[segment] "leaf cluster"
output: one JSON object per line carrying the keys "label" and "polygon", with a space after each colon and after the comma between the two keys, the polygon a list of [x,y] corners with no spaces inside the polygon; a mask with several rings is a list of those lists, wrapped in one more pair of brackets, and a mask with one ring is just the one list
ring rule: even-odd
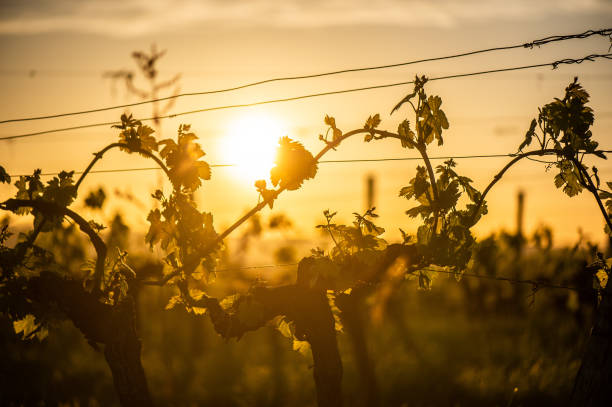
{"label": "leaf cluster", "polygon": [[437,139],[439,145],[443,145],[443,140],[442,136],[443,130],[449,129],[449,123],[445,113],[441,108],[442,100],[439,96],[427,96],[424,85],[428,81],[425,76],[420,77],[416,76],[414,90],[397,104],[392,111],[398,110],[404,103],[409,103],[415,115],[415,131],[411,130],[409,121],[405,120],[398,126],[398,133],[401,138],[403,147],[414,148],[412,147],[422,148]]}
{"label": "leaf cluster", "polygon": [[[76,197],[76,187],[73,179],[74,171],[69,172],[63,171],[57,176],[53,177],[45,186],[40,179],[41,169],[36,169],[32,176],[21,176],[15,183],[17,190],[15,198],[25,200],[40,200],[53,203],[61,207],[66,207],[70,205]],[[24,207],[19,207],[12,211],[19,215],[25,215],[31,213],[34,215],[34,228],[38,229],[42,232],[47,232],[61,225],[63,219],[62,215],[57,214],[43,215],[40,211]]]}
{"label": "leaf cluster", "polygon": [[158,190],[151,196],[160,203],[161,209],[152,209],[146,219],[151,223],[144,240],[152,247],[159,244],[166,254],[164,260],[172,273],[180,272],[187,276],[197,278],[208,274],[214,270],[217,259],[215,242],[217,237],[213,224],[212,214],[199,211],[191,195],[175,189],[169,197],[165,196],[161,190]]}
{"label": "leaf cluster", "polygon": [[[324,123],[328,126],[325,136],[319,134],[319,139],[323,141],[327,144],[331,146],[335,149],[335,145],[341,138],[343,134],[341,130],[337,127],[336,123],[335,118],[328,115],[326,115],[324,119]],[[328,139],[330,131],[331,133],[331,140]]]}
{"label": "leaf cluster", "polygon": [[[590,128],[594,121],[593,110],[587,104],[589,100],[589,94],[580,84],[577,77],[565,88],[565,94],[562,99],[558,98],[539,109],[538,118],[532,120],[523,141],[518,148],[521,153],[536,140],[537,144],[536,150],[543,151],[550,148],[556,151],[557,160],[554,164],[559,170],[554,179],[555,186],[562,189],[564,193],[571,197],[580,193],[587,185],[588,168],[582,164],[582,155],[587,154],[592,154],[605,159],[605,154],[597,149],[598,143],[592,139],[592,132]],[[597,171],[595,167],[593,171],[597,177]]]}
{"label": "leaf cluster", "polygon": [[282,137],[279,141],[275,162],[275,166],[270,170],[270,179],[273,185],[282,189],[295,190],[301,186],[304,180],[311,179],[316,175],[317,169],[317,165],[312,154],[300,143],[287,137]]}
{"label": "leaf cluster", "polygon": [[[167,274],[200,277],[211,273],[216,263],[216,233],[213,226],[212,214],[199,211],[193,197],[194,192],[202,185],[202,180],[210,180],[211,172],[209,164],[201,159],[205,154],[200,145],[195,142],[198,138],[191,130],[191,126],[183,124],[179,126],[176,140],[168,139],[157,141],[153,135],[154,130],[129,116],[122,115],[122,124],[116,127],[121,130],[119,137],[121,142],[127,144],[126,151],[139,153],[157,159],[172,183],[173,189],[169,196],[165,196],[163,191],[157,189],[152,196],[161,206],[150,211],[147,218],[150,225],[144,240],[152,248],[158,244],[166,253],[164,261],[168,269]],[[155,154],[159,149],[159,159]]]}
{"label": "leaf cluster", "polygon": [[140,155],[147,157],[146,152],[150,153],[158,150],[158,143],[153,135],[154,131],[150,126],[143,125],[141,121],[134,119],[132,115],[121,114],[121,124],[112,126],[114,128],[121,130],[119,134],[119,141],[127,146],[125,147],[121,147],[121,150],[130,153],[135,152],[139,152]]}
{"label": "leaf cluster", "polygon": [[[410,180],[410,184],[400,190],[400,196],[404,197],[409,200],[415,199],[419,204],[405,212],[412,218],[420,216],[423,220],[423,224],[417,228],[416,242],[426,254],[432,264],[449,265],[455,266],[461,270],[469,260],[471,248],[474,242],[470,229],[482,214],[486,214],[486,205],[480,206],[478,216],[473,216],[475,210],[481,199],[481,194],[471,185],[472,180],[467,177],[459,175],[455,170],[456,163],[451,159],[436,168],[438,176],[436,182],[437,198],[434,198],[433,189],[424,167],[418,166],[416,176]],[[459,198],[464,195],[468,198],[468,203],[464,209],[458,209]],[[404,232],[404,241],[408,240]]]}
{"label": "leaf cluster", "polygon": [[379,126],[381,122],[380,116],[378,113],[373,116],[369,116],[364,125],[364,129],[370,131],[365,135],[364,142],[368,142],[372,141],[375,137],[375,129]]}
{"label": "leaf cluster", "polygon": [[342,258],[343,256],[355,254],[362,251],[372,249],[381,249],[385,247],[386,243],[380,236],[385,232],[384,228],[378,226],[372,221],[379,216],[375,212],[375,208],[371,208],[362,214],[357,213],[353,213],[355,219],[351,225],[335,224],[333,219],[337,213],[326,210],[323,213],[326,219],[326,223],[315,226],[325,231],[331,236],[335,244],[330,254],[332,259],[338,258]]}
{"label": "leaf cluster", "polygon": [[377,226],[373,220],[379,216],[375,212],[375,208],[370,208],[362,214],[353,213],[355,219],[351,225],[337,224],[333,220],[337,213],[327,210],[323,212],[326,222],[315,227],[328,233],[334,244],[327,255],[322,249],[316,249],[312,251],[312,256],[308,258],[308,262],[301,264],[298,276],[298,284],[310,287],[318,287],[322,289],[345,290],[353,287],[365,276],[384,255],[384,250],[387,246],[387,242],[380,236],[385,232],[384,228]]}
{"label": "leaf cluster", "polygon": [[[109,305],[117,305],[127,297],[130,284],[136,277],[135,271],[128,265],[127,261],[128,253],[118,248],[117,249],[117,255],[113,259],[107,258],[105,262],[104,273],[101,282],[101,295],[100,300]],[[83,286],[86,291],[92,292],[95,284],[95,262],[89,261],[84,264],[82,268],[87,274],[83,282]]]}
{"label": "leaf cluster", "polygon": [[199,188],[202,180],[209,180],[211,176],[211,170],[208,163],[200,160],[205,154],[200,145],[194,142],[198,137],[192,132],[190,132],[190,125],[180,125],[178,131],[178,143],[171,139],[166,139],[159,142],[159,146],[163,146],[159,153],[169,170],[169,177],[176,189],[192,192]]}

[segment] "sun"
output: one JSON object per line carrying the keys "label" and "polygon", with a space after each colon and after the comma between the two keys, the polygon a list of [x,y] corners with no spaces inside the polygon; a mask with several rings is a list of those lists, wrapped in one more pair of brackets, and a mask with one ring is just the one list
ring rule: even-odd
{"label": "sun", "polygon": [[278,140],[286,133],[280,120],[268,115],[260,114],[249,114],[240,117],[229,124],[223,143],[223,155],[228,162],[234,165],[233,170],[239,178],[251,184],[256,180],[269,178],[269,173],[274,164]]}

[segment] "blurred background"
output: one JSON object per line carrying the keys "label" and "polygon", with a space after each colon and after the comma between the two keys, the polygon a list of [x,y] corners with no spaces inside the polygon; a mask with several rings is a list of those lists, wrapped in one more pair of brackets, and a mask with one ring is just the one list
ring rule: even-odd
{"label": "blurred background", "polygon": [[[522,195],[516,195],[516,228],[481,238],[467,274],[459,281],[452,275],[432,273],[431,290],[419,290],[417,280],[398,281],[390,279],[368,297],[360,309],[368,353],[358,354],[351,331],[337,334],[344,368],[343,388],[346,405],[366,405],[373,390],[381,405],[454,406],[476,406],[563,405],[569,396],[591,325],[597,297],[592,274],[585,269],[594,259],[594,250],[610,251],[578,235],[573,245],[556,245],[553,231],[544,225],[531,235],[522,233]],[[180,307],[165,310],[169,298],[176,293],[173,288],[145,287],[137,293],[138,328],[143,342],[143,362],[153,397],[158,405],[193,406],[199,405],[240,406],[315,406],[311,354],[293,351],[291,342],[272,325],[247,334],[239,340],[224,341],[213,329],[207,316],[188,313]],[[13,331],[12,322],[2,317],[0,351],[3,356],[0,396],[3,405],[52,405],[87,406],[118,405],[111,377],[102,353],[94,350],[70,322],[57,323],[44,341],[20,339]],[[295,282],[297,260],[308,253],[309,247],[299,235],[290,217],[278,212],[270,216],[255,216],[226,246],[217,273],[204,283],[208,292],[220,298],[247,292],[254,284],[279,285]],[[107,244],[129,250],[129,261],[140,278],[159,276],[163,266],[158,256],[144,249],[117,213],[104,234]],[[76,276],[87,259],[88,244],[73,225],[65,230],[44,235],[39,244],[54,249],[59,263]],[[538,280],[573,289],[551,288],[494,280],[498,276],[521,280]],[[372,362],[373,376],[365,384],[358,363],[364,356]],[[321,235],[318,246],[328,250],[331,243]]]}

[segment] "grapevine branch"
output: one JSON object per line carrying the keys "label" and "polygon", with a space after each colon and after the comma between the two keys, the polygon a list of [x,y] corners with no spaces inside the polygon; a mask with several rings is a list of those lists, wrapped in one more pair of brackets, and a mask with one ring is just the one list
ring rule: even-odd
{"label": "grapevine branch", "polygon": [[105,358],[110,368],[121,405],[126,406],[153,406],[143,367],[140,359],[141,343],[135,327],[135,317],[134,302],[132,298],[128,296],[121,302],[113,306],[100,302],[95,292],[90,294],[84,290],[81,283],[75,280],[62,278],[54,272],[42,271],[39,276],[29,278],[24,285],[26,298],[39,302],[47,307],[56,306],[66,315],[83,334],[90,344],[101,343],[105,345],[104,352]]}
{"label": "grapevine branch", "polygon": [[10,199],[0,204],[1,209],[12,211],[22,207],[31,207],[47,215],[59,215],[66,216],[72,219],[89,238],[94,247],[97,255],[94,277],[94,287],[95,293],[99,293],[101,280],[104,272],[104,267],[107,253],[107,249],[106,245],[100,237],[86,220],[78,214],[70,209],[51,202],[38,199],[33,200],[19,199]]}
{"label": "grapevine branch", "polygon": [[[269,195],[216,237],[218,238],[201,249],[205,253],[211,250],[224,240],[226,237],[247,220],[266,206],[275,200],[282,192],[286,190],[286,187],[280,187],[279,189],[272,191]],[[325,147],[313,158],[313,164],[318,164],[320,160],[325,154],[334,149],[345,140],[355,135],[367,133],[375,133],[377,139],[388,138],[394,138],[407,141],[398,134],[384,130],[363,128],[353,130],[346,133],[334,140],[327,142]],[[178,276],[183,270],[179,268],[158,280],[145,280],[140,282],[145,285],[162,286],[173,278]],[[421,154],[424,161],[428,162],[429,160],[424,150],[418,149]],[[412,140],[407,140],[409,144],[416,147],[416,145]]]}
{"label": "grapevine branch", "polygon": [[578,169],[581,177],[587,179],[582,181],[586,183],[586,189],[591,192],[594,197],[603,216],[606,221],[608,227],[612,232],[612,222],[597,192],[597,187],[593,183],[591,178],[586,171],[584,167],[575,157],[571,157],[571,160]]}
{"label": "grapevine branch", "polygon": [[[248,219],[267,205],[275,200],[286,188],[285,187],[281,187],[276,190],[265,199],[254,207],[242,217],[220,234],[217,238],[211,245],[213,247],[219,243],[233,231]],[[321,158],[329,151],[336,148],[343,141],[355,135],[372,132],[371,130],[363,129],[357,129],[346,133],[339,137],[335,140],[327,143],[325,147],[315,156],[313,158],[313,164],[318,164]],[[381,136],[390,137],[396,136],[399,139],[399,135],[385,131],[375,129],[374,131]]]}
{"label": "grapevine branch", "polygon": [[[261,210],[267,205],[274,201],[282,192],[286,190],[286,186],[282,186],[278,189],[273,191],[260,202],[230,226],[217,236],[215,240],[202,248],[202,252],[205,253],[212,250],[237,228],[247,220]],[[331,150],[336,148],[341,142],[355,135],[365,133],[371,132],[371,130],[363,129],[357,129],[346,133],[331,142],[327,142],[325,147],[313,158],[312,164],[317,164],[322,157]],[[182,272],[182,268],[178,268],[161,279],[157,280],[145,280],[140,283],[145,285],[162,286]],[[375,130],[377,134],[387,136],[400,136],[385,131]]]}
{"label": "grapevine branch", "polygon": [[[10,199],[1,204],[2,209],[9,210],[13,210],[19,207],[31,207],[40,211],[44,214],[60,214],[68,217],[72,219],[78,224],[82,231],[88,235],[97,253],[97,257],[94,276],[94,290],[99,292],[99,286],[104,271],[104,267],[107,251],[107,247],[96,232],[92,228],[87,221],[75,212],[67,208],[62,207],[51,202],[40,200],[26,200]],[[169,170],[161,160],[151,152],[143,149],[130,147],[125,143],[112,143],[93,155],[94,157],[75,184],[75,194],[81,184],[97,162],[102,159],[105,153],[114,148],[125,148],[132,152],[136,152],[142,154],[155,161],[156,163],[166,174],[170,179],[170,174]],[[40,224],[32,231],[24,248],[25,250],[34,243],[46,221],[44,217]],[[23,257],[25,252],[18,254],[18,258]]]}
{"label": "grapevine branch", "polygon": [[81,175],[75,184],[75,188],[78,189],[85,177],[89,174],[91,170],[94,166],[104,155],[108,151],[114,148],[123,148],[128,150],[131,152],[136,152],[146,156],[154,160],[157,165],[163,170],[169,179],[171,179],[169,170],[163,162],[155,155],[151,152],[143,149],[130,147],[125,143],[116,142],[118,143],[112,143],[107,146],[98,152],[94,154],[94,157],[85,170]]}
{"label": "grapevine branch", "polygon": [[546,149],[542,150],[532,151],[529,152],[518,154],[509,162],[495,175],[491,181],[484,190],[477,204],[473,211],[471,219],[471,223],[473,223],[478,213],[485,201],[486,196],[493,187],[503,176],[512,166],[524,158],[532,156],[557,155],[559,151],[555,149]]}

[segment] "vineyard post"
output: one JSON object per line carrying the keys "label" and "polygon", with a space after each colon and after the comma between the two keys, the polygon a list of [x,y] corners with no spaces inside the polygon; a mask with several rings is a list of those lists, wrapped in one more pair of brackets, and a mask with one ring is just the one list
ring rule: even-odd
{"label": "vineyard post", "polygon": [[371,290],[365,290],[362,288],[354,288],[350,295],[340,294],[336,297],[336,304],[341,312],[341,320],[352,345],[353,355],[359,375],[359,389],[358,394],[364,397],[362,404],[368,406],[378,406],[380,402],[379,386],[376,378],[374,366],[368,350],[366,332],[367,311],[364,305],[367,296]]}
{"label": "vineyard post", "polygon": [[612,284],[608,281],[602,293],[601,301],[595,312],[595,319],[574,384],[571,401],[571,406],[590,407],[607,406],[612,405]]}

